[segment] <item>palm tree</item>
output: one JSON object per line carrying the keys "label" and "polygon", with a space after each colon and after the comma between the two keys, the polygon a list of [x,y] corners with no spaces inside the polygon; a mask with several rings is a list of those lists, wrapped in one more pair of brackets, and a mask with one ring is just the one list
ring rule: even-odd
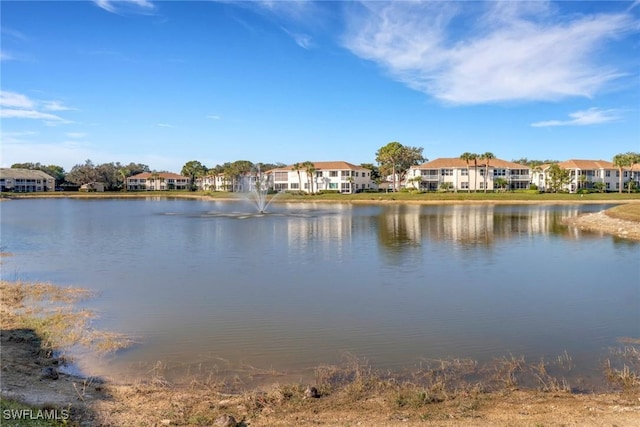
{"label": "palm tree", "polygon": [[485,152],[487,153],[482,154],[480,158],[485,161],[485,165],[484,184],[484,191],[486,194],[487,190],[487,175],[488,177],[489,164],[491,159],[495,159],[495,155],[494,154],[490,152]]}
{"label": "palm tree", "polygon": [[354,180],[353,176],[349,176],[347,179],[347,183],[348,181],[350,185],[350,193],[353,194],[354,192],[354,187],[353,189],[354,184]]}
{"label": "palm tree", "polygon": [[[475,160],[475,155],[469,152],[464,152],[466,153],[461,154],[459,158],[465,161],[467,166],[467,173],[468,173],[471,159],[472,160]],[[470,186],[467,187],[468,192],[470,192]]]}
{"label": "palm tree", "polygon": [[623,171],[624,167],[628,166],[630,162],[627,154],[618,154],[613,157],[613,165],[618,168],[619,185],[619,193],[621,194],[623,190]]}
{"label": "palm tree", "polygon": [[477,169],[478,163],[479,155],[475,153],[471,153],[471,160],[473,160],[474,164],[475,175],[474,182],[474,192],[477,191],[477,181],[478,167]]}
{"label": "palm tree", "polygon": [[123,182],[123,186],[122,190],[126,192],[127,190],[127,177],[130,172],[128,169],[124,168],[120,168],[119,170],[118,168],[118,173],[119,173],[121,177]]}
{"label": "palm tree", "polygon": [[640,163],[640,153],[634,152],[627,152],[626,155],[628,163],[629,169],[630,178],[628,186],[628,192],[630,193],[634,181],[633,178],[633,169],[636,164]]}
{"label": "palm tree", "polygon": [[297,172],[299,180],[299,187],[298,191],[301,191],[302,186],[301,183],[301,176],[300,172],[302,168],[302,164],[300,163],[296,163],[292,165],[292,170]]}
{"label": "palm tree", "polygon": [[306,171],[308,183],[309,189],[308,187],[308,191],[311,195],[313,192],[313,175],[315,174],[316,170],[314,163],[310,161],[305,161],[302,165]]}
{"label": "palm tree", "polygon": [[159,173],[155,171],[150,174],[151,175],[147,178],[147,182],[152,186],[152,190],[155,190],[155,182],[159,177]]}

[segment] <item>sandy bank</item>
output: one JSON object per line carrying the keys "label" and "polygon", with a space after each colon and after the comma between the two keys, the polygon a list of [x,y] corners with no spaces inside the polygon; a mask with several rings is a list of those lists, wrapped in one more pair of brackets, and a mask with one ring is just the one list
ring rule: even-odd
{"label": "sandy bank", "polygon": [[571,227],[589,231],[598,232],[614,235],[623,238],[635,240],[640,240],[640,222],[631,221],[608,216],[604,210],[596,213],[589,213],[566,219],[564,223]]}

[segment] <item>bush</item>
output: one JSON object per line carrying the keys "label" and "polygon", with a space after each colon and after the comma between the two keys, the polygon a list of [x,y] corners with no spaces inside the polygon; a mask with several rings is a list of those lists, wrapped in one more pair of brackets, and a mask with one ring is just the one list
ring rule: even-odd
{"label": "bush", "polygon": [[320,194],[338,194],[341,192],[338,190],[321,190],[317,193]]}
{"label": "bush", "polygon": [[531,185],[530,183],[529,190],[538,190],[538,186],[537,185],[532,183]]}

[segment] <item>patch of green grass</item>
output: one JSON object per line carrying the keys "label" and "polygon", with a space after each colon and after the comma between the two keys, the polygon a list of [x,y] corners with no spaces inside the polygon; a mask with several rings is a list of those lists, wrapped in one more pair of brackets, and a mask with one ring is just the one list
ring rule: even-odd
{"label": "patch of green grass", "polygon": [[626,220],[631,221],[640,222],[640,204],[632,203],[614,207],[605,211],[606,215],[614,218]]}

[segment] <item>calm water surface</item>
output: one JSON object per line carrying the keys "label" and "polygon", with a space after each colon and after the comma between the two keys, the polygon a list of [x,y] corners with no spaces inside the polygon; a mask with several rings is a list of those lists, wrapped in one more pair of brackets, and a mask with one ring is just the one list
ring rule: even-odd
{"label": "calm water surface", "polygon": [[487,360],[511,354],[524,356],[529,360],[554,358],[565,350],[572,356],[577,369],[594,370],[618,337],[640,337],[640,244],[615,238],[570,230],[560,224],[561,218],[608,207],[603,205],[545,205],[541,206],[491,205],[404,206],[398,205],[271,204],[269,215],[255,215],[249,203],[150,198],[137,200],[88,200],[60,199],[14,200],[1,203],[2,246],[15,255],[3,260],[2,279],[42,280],[97,289],[100,295],[85,304],[101,314],[95,326],[134,335],[141,343],[108,359],[79,358],[84,371],[118,377],[144,374],[160,360],[173,377],[196,372],[232,373],[255,369],[299,374],[323,363],[337,363],[346,352],[369,359],[374,366],[386,369],[408,369],[424,359],[459,357]]}

